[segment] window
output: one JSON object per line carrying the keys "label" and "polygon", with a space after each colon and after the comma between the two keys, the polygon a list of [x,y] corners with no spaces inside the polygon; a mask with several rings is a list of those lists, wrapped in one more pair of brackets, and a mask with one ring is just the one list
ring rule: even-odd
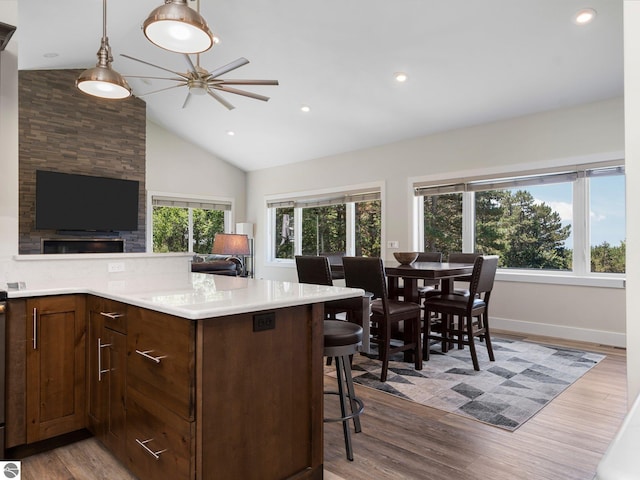
{"label": "window", "polygon": [[311,255],[333,252],[344,252],[349,255],[379,256],[381,243],[381,203],[379,189],[357,190],[273,201],[268,202],[271,219],[272,260],[292,260],[296,254]]}
{"label": "window", "polygon": [[153,249],[154,253],[179,252],[190,252],[204,254],[211,253],[213,241],[215,234],[224,232],[228,215],[231,209],[231,203],[217,203],[168,197],[152,196],[152,215]]}
{"label": "window", "polygon": [[595,166],[580,166],[566,171],[544,172],[530,172],[525,175],[506,178],[467,178],[442,184],[414,183],[414,194],[419,197],[418,208],[423,231],[421,240],[426,251],[441,251],[445,256],[451,251],[470,251],[499,255],[501,268],[604,273],[624,273],[625,241],[624,168],[617,161]]}

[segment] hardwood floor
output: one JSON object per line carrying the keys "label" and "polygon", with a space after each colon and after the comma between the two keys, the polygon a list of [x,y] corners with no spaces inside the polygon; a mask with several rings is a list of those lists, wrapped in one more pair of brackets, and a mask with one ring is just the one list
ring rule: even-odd
{"label": "hardwood floor", "polygon": [[[452,414],[420,405],[364,387],[356,386],[357,394],[365,401],[365,411],[362,418],[363,431],[353,436],[355,460],[351,462],[346,459],[341,424],[325,424],[325,480],[441,479],[452,480],[490,479],[495,480],[592,480],[598,462],[621,423],[627,410],[626,387],[626,356],[624,350],[577,342],[569,342],[546,338],[508,335],[514,338],[550,343],[605,353],[607,357],[516,431],[510,432]],[[134,480],[96,439],[92,438],[45,453],[22,459],[22,478],[26,480],[54,479],[101,480],[105,479]],[[335,379],[325,377],[325,384],[332,389]],[[495,336],[507,336],[503,331]]]}

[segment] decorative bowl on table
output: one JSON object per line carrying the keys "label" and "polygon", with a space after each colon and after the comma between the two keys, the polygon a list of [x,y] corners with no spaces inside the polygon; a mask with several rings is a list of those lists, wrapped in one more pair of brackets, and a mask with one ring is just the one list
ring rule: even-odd
{"label": "decorative bowl on table", "polygon": [[408,265],[412,264],[416,260],[418,256],[418,252],[393,252],[393,254],[396,259],[400,264],[404,265]]}

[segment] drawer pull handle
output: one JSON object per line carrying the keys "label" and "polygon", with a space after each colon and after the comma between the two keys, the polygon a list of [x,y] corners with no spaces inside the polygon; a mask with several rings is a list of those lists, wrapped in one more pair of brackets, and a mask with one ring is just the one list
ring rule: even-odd
{"label": "drawer pull handle", "polygon": [[111,347],[111,344],[102,344],[101,342],[101,338],[98,338],[98,359],[97,357],[98,363],[98,381],[101,382],[102,378],[102,374],[110,372],[109,371],[109,369],[102,369],[102,356],[101,352],[102,348],[109,347]]}
{"label": "drawer pull handle", "polygon": [[167,449],[160,450],[155,452],[145,445],[148,443],[152,441],[153,441],[153,439],[149,439],[142,441],[136,438],[136,442],[149,454],[155,458],[157,460],[159,460],[161,454],[167,451]]}
{"label": "drawer pull handle", "polygon": [[156,363],[161,363],[161,359],[166,358],[166,355],[162,356],[159,356],[155,357],[149,354],[154,351],[153,350],[141,351],[136,349],[136,353]]}
{"label": "drawer pull handle", "polygon": [[123,317],[124,315],[123,313],[109,312],[100,312],[100,316],[101,315],[110,319],[115,319]]}

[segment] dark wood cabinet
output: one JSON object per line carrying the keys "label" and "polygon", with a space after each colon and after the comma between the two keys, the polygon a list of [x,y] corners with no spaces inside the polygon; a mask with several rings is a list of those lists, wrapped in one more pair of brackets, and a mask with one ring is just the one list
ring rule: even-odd
{"label": "dark wood cabinet", "polygon": [[126,329],[127,306],[121,303],[90,296],[88,302],[87,367],[86,383],[87,387],[87,428],[103,442],[120,461],[125,461],[126,407],[126,366],[127,362]]}
{"label": "dark wood cabinet", "polygon": [[26,301],[26,431],[26,443],[31,443],[80,429],[85,426],[85,295],[62,295],[58,296],[31,298]]}

